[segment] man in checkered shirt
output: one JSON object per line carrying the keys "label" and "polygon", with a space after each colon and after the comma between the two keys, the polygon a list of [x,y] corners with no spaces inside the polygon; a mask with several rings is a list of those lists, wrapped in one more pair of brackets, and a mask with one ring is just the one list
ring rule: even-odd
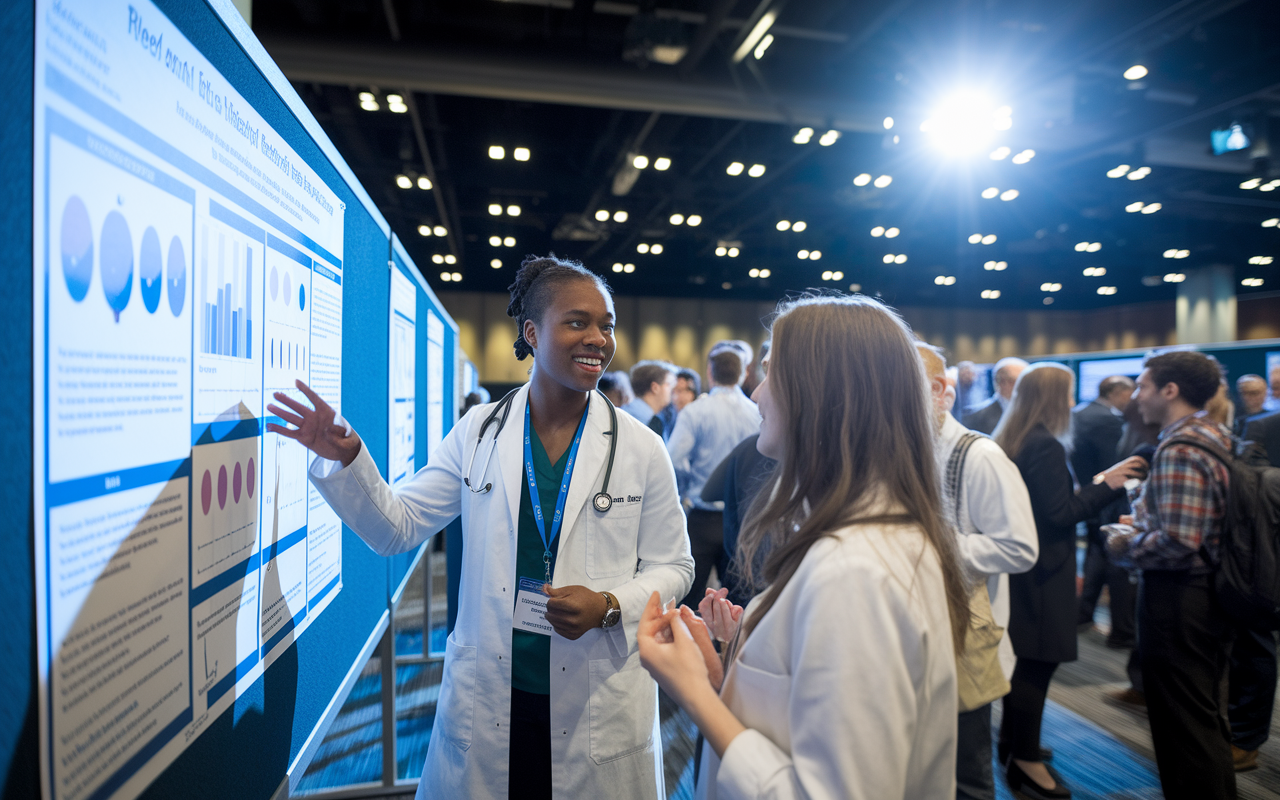
{"label": "man in checkered shirt", "polygon": [[1229,730],[1221,698],[1233,627],[1214,596],[1211,568],[1199,554],[1202,546],[1215,555],[1225,522],[1229,474],[1221,462],[1202,449],[1176,441],[1190,439],[1231,452],[1230,431],[1208,419],[1202,408],[1218,389],[1221,373],[1216,361],[1198,352],[1175,351],[1149,357],[1137,382],[1137,401],[1143,420],[1163,427],[1147,481],[1129,492],[1134,514],[1132,535],[1117,537],[1107,545],[1123,564],[1143,570],[1138,602],[1139,654],[1158,768],[1166,800],[1228,798],[1237,797]]}

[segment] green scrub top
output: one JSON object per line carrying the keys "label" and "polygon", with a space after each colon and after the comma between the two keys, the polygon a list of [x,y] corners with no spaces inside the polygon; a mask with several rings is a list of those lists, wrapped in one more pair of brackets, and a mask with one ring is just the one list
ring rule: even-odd
{"label": "green scrub top", "polygon": [[[549,696],[550,650],[550,636],[512,629],[512,687],[525,692]],[[522,474],[517,536],[516,584],[520,578],[531,578],[541,582],[545,576],[544,553],[535,518],[527,478]],[[569,448],[554,465],[534,430],[531,437],[531,449],[535,476],[544,519],[549,526],[552,520],[569,453]],[[558,535],[551,543],[551,568],[553,576],[559,542],[562,537]]]}

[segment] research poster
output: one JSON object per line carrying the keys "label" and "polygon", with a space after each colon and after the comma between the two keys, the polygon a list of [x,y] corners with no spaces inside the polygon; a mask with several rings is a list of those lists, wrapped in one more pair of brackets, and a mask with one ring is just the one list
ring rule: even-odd
{"label": "research poster", "polygon": [[157,8],[145,0],[36,0],[34,256],[36,559],[42,777],[45,798],[88,800],[135,797],[252,684],[325,608],[342,587],[341,524],[306,481],[307,453],[294,442],[265,432],[269,397],[303,379],[340,410],[344,207],[335,193]]}
{"label": "research poster", "polygon": [[394,487],[407,480],[415,474],[415,425],[416,329],[417,296],[415,284],[393,263],[390,270],[391,275],[389,339],[389,469],[389,483]]}

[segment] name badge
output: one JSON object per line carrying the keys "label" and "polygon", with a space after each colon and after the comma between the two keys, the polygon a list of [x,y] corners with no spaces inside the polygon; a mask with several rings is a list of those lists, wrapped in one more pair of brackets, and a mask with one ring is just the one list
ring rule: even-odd
{"label": "name badge", "polygon": [[527,578],[520,578],[513,621],[514,629],[546,636],[551,636],[553,628],[545,619],[547,595],[542,591],[543,581]]}

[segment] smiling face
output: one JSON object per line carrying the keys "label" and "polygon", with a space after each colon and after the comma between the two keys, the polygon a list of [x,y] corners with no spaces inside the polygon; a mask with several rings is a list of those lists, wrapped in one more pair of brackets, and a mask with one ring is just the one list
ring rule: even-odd
{"label": "smiling face", "polygon": [[568,389],[585,392],[592,391],[611,361],[615,352],[614,329],[614,311],[611,298],[591,279],[567,281],[560,286],[539,320],[525,321],[524,337],[534,350],[536,371],[544,374]]}
{"label": "smiling face", "polygon": [[686,378],[677,378],[675,386],[672,393],[672,402],[676,410],[680,411],[687,405],[696,399],[696,392],[692,381]]}

